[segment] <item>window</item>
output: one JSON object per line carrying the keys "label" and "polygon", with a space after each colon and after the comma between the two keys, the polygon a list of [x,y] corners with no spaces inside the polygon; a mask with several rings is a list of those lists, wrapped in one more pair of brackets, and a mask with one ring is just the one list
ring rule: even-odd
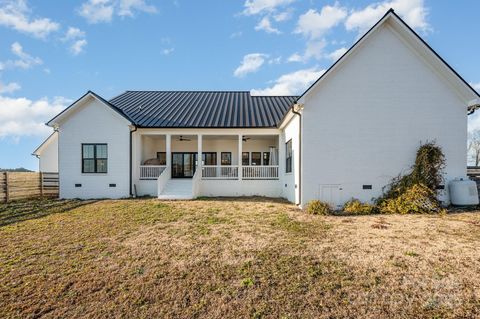
{"label": "window", "polygon": [[221,165],[231,165],[231,152],[221,152]]}
{"label": "window", "polygon": [[157,152],[157,159],[159,159],[159,165],[166,165],[166,152]]}
{"label": "window", "polygon": [[263,155],[263,165],[267,166],[268,165],[270,164],[270,153],[268,152],[264,152]]}
{"label": "window", "polygon": [[204,165],[217,165],[217,153],[215,152],[205,152],[203,153],[202,154],[202,160]]}
{"label": "window", "polygon": [[291,173],[292,171],[292,140],[290,139],[286,144],[286,173]]}
{"label": "window", "polygon": [[251,158],[252,165],[261,165],[261,152],[252,152],[252,160]]}
{"label": "window", "polygon": [[247,166],[250,165],[250,156],[249,152],[242,152],[242,164],[243,166]]}
{"label": "window", "polygon": [[82,173],[107,173],[107,144],[82,144]]}

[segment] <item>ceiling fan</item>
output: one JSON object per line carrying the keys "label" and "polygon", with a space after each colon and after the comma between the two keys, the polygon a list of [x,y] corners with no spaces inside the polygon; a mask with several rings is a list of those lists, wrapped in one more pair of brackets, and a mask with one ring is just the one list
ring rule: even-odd
{"label": "ceiling fan", "polygon": [[179,141],[191,141],[191,139],[187,138],[185,138],[181,135],[178,140]]}

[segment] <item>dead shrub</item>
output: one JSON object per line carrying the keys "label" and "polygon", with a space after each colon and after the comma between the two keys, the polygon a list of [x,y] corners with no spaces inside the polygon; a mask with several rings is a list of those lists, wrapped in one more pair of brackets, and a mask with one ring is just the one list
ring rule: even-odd
{"label": "dead shrub", "polygon": [[440,206],[433,191],[423,184],[415,184],[407,189],[400,195],[394,198],[384,200],[380,206],[380,212],[387,214],[423,214],[440,213],[444,211]]}
{"label": "dead shrub", "polygon": [[360,200],[356,199],[352,199],[344,204],[343,211],[350,214],[361,215],[366,215],[375,214],[379,213],[379,210],[377,206],[366,203],[362,203]]}
{"label": "dead shrub", "polygon": [[328,215],[332,213],[333,211],[332,207],[328,203],[320,201],[321,200],[313,200],[309,202],[308,201],[306,208],[306,212],[313,215]]}
{"label": "dead shrub", "polygon": [[409,173],[405,175],[400,175],[393,179],[390,184],[385,187],[387,190],[382,197],[377,199],[377,204],[380,205],[384,201],[397,198],[405,193],[409,189],[416,185],[420,184],[432,191],[434,193],[443,182],[443,170],[445,167],[445,158],[442,149],[434,142],[430,141],[420,146],[416,154],[416,160]]}

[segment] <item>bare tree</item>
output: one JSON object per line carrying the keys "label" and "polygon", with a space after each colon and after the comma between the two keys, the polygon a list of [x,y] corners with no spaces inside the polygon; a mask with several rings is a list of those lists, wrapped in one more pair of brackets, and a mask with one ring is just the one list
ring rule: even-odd
{"label": "bare tree", "polygon": [[475,166],[479,166],[480,162],[480,130],[476,130],[468,133],[468,153],[470,157],[475,164]]}

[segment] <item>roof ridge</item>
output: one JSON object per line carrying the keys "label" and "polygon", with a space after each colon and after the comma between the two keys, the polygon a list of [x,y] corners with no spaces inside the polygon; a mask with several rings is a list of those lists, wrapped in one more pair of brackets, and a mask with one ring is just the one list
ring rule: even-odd
{"label": "roof ridge", "polygon": [[122,93],[111,99],[113,99],[120,96],[125,93],[130,92],[155,92],[176,93],[247,93],[251,95],[249,96],[256,97],[297,97],[300,95],[252,95],[250,91],[242,90],[127,90]]}

